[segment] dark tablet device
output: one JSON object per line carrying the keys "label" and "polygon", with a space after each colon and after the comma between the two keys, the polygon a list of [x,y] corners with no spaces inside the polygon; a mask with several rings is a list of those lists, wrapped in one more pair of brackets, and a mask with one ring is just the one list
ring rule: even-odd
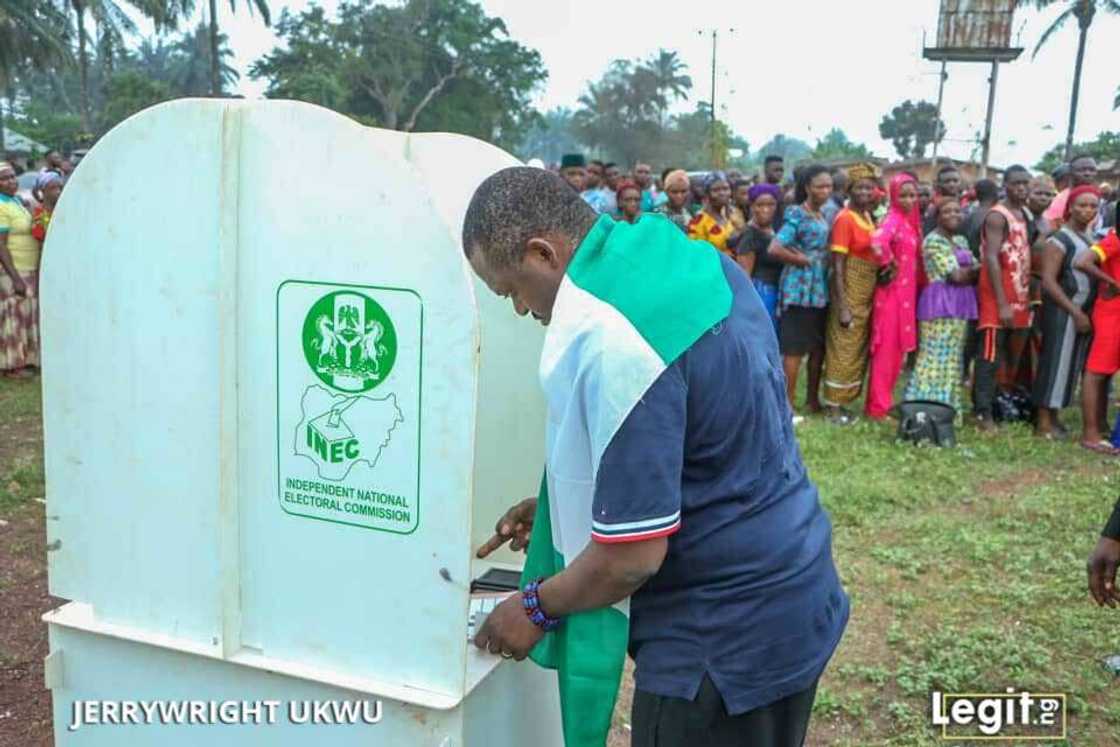
{"label": "dark tablet device", "polygon": [[506,569],[491,568],[478,578],[472,581],[470,589],[471,593],[482,591],[517,591],[520,587],[520,572]]}

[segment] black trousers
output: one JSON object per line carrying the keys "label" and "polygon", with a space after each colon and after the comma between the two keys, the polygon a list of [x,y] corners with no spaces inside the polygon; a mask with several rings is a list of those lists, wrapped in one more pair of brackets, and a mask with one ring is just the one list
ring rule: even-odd
{"label": "black trousers", "polygon": [[705,676],[695,701],[659,696],[638,690],[634,691],[631,747],[801,747],[806,735],[817,687],[816,681],[807,689],[757,709],[734,716],[729,715],[719,693],[709,677]]}
{"label": "black trousers", "polygon": [[967,380],[969,372],[977,355],[979,347],[979,333],[976,320],[969,320],[967,328],[962,363],[962,381]]}
{"label": "black trousers", "polygon": [[990,328],[979,331],[979,347],[975,364],[975,373],[973,389],[973,405],[975,415],[991,418],[995,399],[998,392],[998,383],[999,371],[1003,368],[1011,372],[1016,372],[1029,341],[1030,329],[1001,329]]}

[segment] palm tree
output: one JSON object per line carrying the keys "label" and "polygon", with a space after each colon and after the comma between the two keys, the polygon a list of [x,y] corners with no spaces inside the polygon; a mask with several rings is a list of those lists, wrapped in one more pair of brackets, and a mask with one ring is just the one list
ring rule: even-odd
{"label": "palm tree", "polygon": [[[217,0],[209,0],[210,40],[210,90],[212,96],[220,96],[222,91],[221,57],[217,17]],[[260,14],[265,26],[270,26],[270,12],[267,0],[245,0],[251,14],[256,10]],[[237,6],[237,0],[229,0],[231,12],[236,12]]]}
{"label": "palm tree", "polygon": [[[680,59],[677,52],[663,49],[659,49],[657,55],[649,60],[646,66],[654,75],[657,89],[666,101],[670,99],[687,99],[693,85],[691,77],[683,72],[688,68]],[[665,104],[659,107],[659,117],[663,125],[665,121]]]}
{"label": "palm tree", "polygon": [[1039,51],[1054,33],[1058,31],[1071,17],[1077,19],[1079,30],[1079,41],[1075,64],[1068,128],[1065,149],[1066,161],[1071,157],[1075,127],[1081,77],[1088,32],[1097,12],[1102,11],[1120,15],[1120,0],[1034,0],[1035,7],[1044,9],[1058,2],[1063,2],[1067,7],[1041,36],[1032,54],[1032,59],[1037,56]]}
{"label": "palm tree", "polygon": [[[52,62],[66,60],[69,56],[65,16],[48,3],[30,3],[26,0],[0,0],[0,94],[6,94],[10,103],[14,98],[16,72],[28,66],[44,66]],[[4,110],[0,104],[0,157],[5,149],[4,134]]]}
{"label": "palm tree", "polygon": [[126,4],[155,23],[157,30],[173,26],[175,19],[173,11],[177,0],[61,0],[62,9],[74,12],[76,33],[78,41],[78,56],[80,87],[79,105],[81,124],[85,132],[92,132],[92,121],[89,90],[89,31],[87,27],[87,18],[91,18],[99,31],[97,45],[103,49],[123,49],[125,35],[135,33],[135,25],[122,6]]}
{"label": "palm tree", "polygon": [[[201,23],[194,31],[186,33],[172,45],[172,50],[177,53],[179,58],[171,81],[173,90],[192,96],[206,95],[208,90],[212,94],[212,67],[210,59],[212,53],[208,36],[208,24]],[[224,34],[218,33],[219,61],[219,82],[218,95],[222,95],[228,86],[235,85],[240,76],[237,70],[230,63],[233,53],[228,44],[228,37]]]}

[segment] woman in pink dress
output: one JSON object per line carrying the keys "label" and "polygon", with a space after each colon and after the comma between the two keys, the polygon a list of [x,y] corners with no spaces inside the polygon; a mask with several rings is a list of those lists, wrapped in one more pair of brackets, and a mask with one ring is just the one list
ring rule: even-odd
{"label": "woman in pink dress", "polygon": [[917,348],[917,329],[916,312],[918,292],[918,262],[921,243],[921,222],[917,204],[918,196],[917,180],[911,175],[903,173],[892,177],[889,187],[890,209],[882,224],[873,235],[872,245],[881,266],[879,284],[875,290],[870,345],[870,370],[866,414],[873,419],[885,419],[893,403],[893,391],[907,354]]}

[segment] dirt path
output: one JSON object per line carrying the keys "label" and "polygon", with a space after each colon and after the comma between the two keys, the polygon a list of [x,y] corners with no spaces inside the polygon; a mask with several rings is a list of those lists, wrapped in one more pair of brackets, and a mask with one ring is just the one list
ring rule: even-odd
{"label": "dirt path", "polygon": [[46,628],[40,618],[43,613],[59,605],[63,601],[50,597],[47,591],[43,505],[33,501],[12,512],[6,512],[1,519],[8,523],[0,528],[0,744],[4,747],[38,747],[52,744],[51,699],[43,679],[43,659],[48,651]]}

